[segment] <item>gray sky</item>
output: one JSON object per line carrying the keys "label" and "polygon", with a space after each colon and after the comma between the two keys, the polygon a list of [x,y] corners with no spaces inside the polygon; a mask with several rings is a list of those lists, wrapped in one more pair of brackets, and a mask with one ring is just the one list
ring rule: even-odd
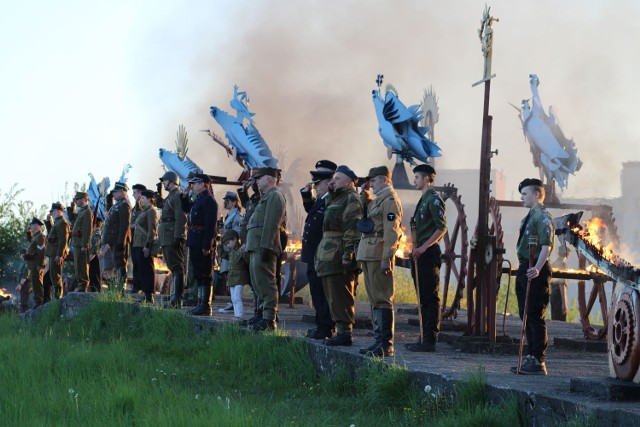
{"label": "gray sky", "polygon": [[[448,1],[183,1],[45,2],[28,0],[4,6],[0,19],[0,122],[3,154],[0,163],[0,187],[4,192],[16,181],[36,204],[53,202],[64,189],[64,182],[86,182],[88,172],[117,179],[125,162],[133,165],[128,181],[153,185],[162,172],[158,148],[173,149],[177,126],[184,123],[189,134],[191,157],[209,173],[236,178],[240,172],[236,164],[198,130],[209,128],[221,135],[222,131],[208,114],[212,105],[228,110],[235,83],[248,92],[258,128],[274,151],[286,150],[289,160],[301,158],[300,171],[308,171],[319,157],[350,165],[360,175],[379,163],[391,165],[379,135],[371,97],[376,74],[383,73],[407,105],[419,102],[424,88],[432,84],[439,98],[440,116],[435,137],[443,152],[437,168],[478,168],[479,162],[483,88],[470,86],[482,77],[483,62],[477,31],[485,2],[468,0]],[[618,197],[621,162],[640,160],[640,122],[636,118],[637,71],[640,58],[640,3],[633,1],[501,1],[491,2],[495,33],[491,110],[493,121],[493,147],[500,151],[492,166],[504,172],[513,187],[525,176],[537,176],[515,109],[508,105],[530,97],[528,74],[537,73],[543,105],[555,107],[566,135],[574,138],[584,164],[561,197]],[[285,170],[293,182],[307,178]]]}

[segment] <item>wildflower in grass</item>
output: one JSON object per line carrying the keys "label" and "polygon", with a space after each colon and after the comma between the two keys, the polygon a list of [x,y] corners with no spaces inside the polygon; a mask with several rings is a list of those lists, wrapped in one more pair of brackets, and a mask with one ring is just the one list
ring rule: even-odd
{"label": "wildflower in grass", "polygon": [[230,408],[230,402],[231,400],[228,396],[226,399],[226,407],[228,411]]}
{"label": "wildflower in grass", "polygon": [[157,381],[157,378],[151,378],[153,379],[150,381],[155,382]]}
{"label": "wildflower in grass", "polygon": [[429,385],[426,385],[424,388],[424,392],[427,393],[429,393],[432,389],[433,388]]}
{"label": "wildflower in grass", "polygon": [[72,395],[76,392],[75,391],[73,388],[70,388],[68,391],[69,394]]}
{"label": "wildflower in grass", "polygon": [[199,400],[199,394],[196,394],[195,397],[196,400]]}

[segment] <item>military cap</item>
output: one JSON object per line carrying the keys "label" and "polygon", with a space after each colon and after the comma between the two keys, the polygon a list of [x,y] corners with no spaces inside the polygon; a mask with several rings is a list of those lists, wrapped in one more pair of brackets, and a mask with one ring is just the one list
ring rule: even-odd
{"label": "military cap", "polygon": [[543,183],[540,179],[532,178],[526,178],[520,183],[518,187],[518,191],[521,192],[523,188],[530,186],[534,186],[543,187]]}
{"label": "military cap", "polygon": [[190,183],[210,183],[211,181],[208,175],[204,174],[195,174],[187,181]]}
{"label": "military cap", "polygon": [[227,241],[236,238],[234,239],[239,239],[239,234],[235,230],[231,229],[225,231],[221,237],[221,243],[224,245]]}
{"label": "military cap", "polygon": [[319,160],[315,165],[316,171],[330,171],[335,172],[336,168],[337,170],[337,165],[333,162],[329,160]]}
{"label": "military cap", "polygon": [[273,177],[277,177],[279,174],[279,170],[276,168],[268,167],[265,167],[257,169],[257,171],[254,175],[254,179],[258,179],[264,175],[268,175]]}
{"label": "military cap", "polygon": [[53,202],[51,208],[49,212],[56,211],[54,210],[64,211],[65,209],[63,205],[59,202]]}
{"label": "military cap", "polygon": [[166,180],[175,184],[176,185],[180,185],[180,179],[178,175],[178,174],[173,171],[166,171],[163,175],[163,176],[159,178],[161,182],[162,181]]}
{"label": "military cap", "polygon": [[141,191],[141,195],[145,197],[145,198],[152,199],[154,198],[154,192],[151,190],[145,189]]}
{"label": "military cap", "polygon": [[121,191],[125,192],[129,191],[129,188],[127,184],[122,182],[116,182],[114,186],[113,192],[114,191]]}
{"label": "military cap", "polygon": [[231,200],[236,201],[238,200],[238,196],[236,192],[229,191],[228,190],[223,198],[223,200]]}
{"label": "military cap", "polygon": [[386,176],[387,178],[391,178],[391,174],[389,170],[386,166],[378,166],[380,167],[375,167],[371,168],[366,178],[370,179],[377,176]]}
{"label": "military cap", "polygon": [[412,169],[414,173],[424,173],[429,175],[434,174],[432,175],[436,175],[435,169],[431,166],[427,164],[421,164]]}
{"label": "military cap", "polygon": [[334,176],[334,172],[332,171],[325,171],[320,170],[316,171],[310,171],[312,178],[313,183],[317,183],[321,181],[326,179],[330,179]]}
{"label": "military cap", "polygon": [[349,178],[355,182],[359,179],[352,169],[345,165],[341,165],[337,167],[336,172],[340,172],[344,174],[349,177]]}
{"label": "military cap", "polygon": [[73,199],[74,200],[84,199],[88,199],[88,194],[85,192],[77,191]]}
{"label": "military cap", "polygon": [[146,186],[142,184],[134,184],[132,187],[133,190],[137,190],[142,191],[147,190]]}
{"label": "military cap", "polygon": [[30,223],[30,225],[35,225],[44,226],[44,223],[42,221],[35,217],[34,216]]}

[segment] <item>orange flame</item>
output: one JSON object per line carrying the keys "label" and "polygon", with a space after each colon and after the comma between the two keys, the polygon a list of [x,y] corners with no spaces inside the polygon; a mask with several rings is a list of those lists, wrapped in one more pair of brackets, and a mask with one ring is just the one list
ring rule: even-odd
{"label": "orange flame", "polygon": [[5,292],[8,290],[5,288],[0,288],[0,301],[8,300],[12,298],[12,294]]}
{"label": "orange flame", "polygon": [[162,258],[158,257],[153,257],[154,268],[154,272],[157,273],[167,273],[170,271],[169,270],[166,264]]}
{"label": "orange flame", "polygon": [[394,256],[401,258],[410,258],[413,249],[413,245],[409,237],[406,233],[406,226],[401,226],[402,234],[398,242],[397,249]]}
{"label": "orange flame", "polygon": [[284,251],[286,253],[300,253],[302,248],[302,242],[301,240],[289,239]]}
{"label": "orange flame", "polygon": [[603,239],[607,231],[607,227],[603,220],[599,217],[595,217],[590,220],[585,221],[583,230],[578,232],[581,238],[601,252],[603,257],[610,262],[616,262],[616,257],[612,252],[613,242],[603,246]]}

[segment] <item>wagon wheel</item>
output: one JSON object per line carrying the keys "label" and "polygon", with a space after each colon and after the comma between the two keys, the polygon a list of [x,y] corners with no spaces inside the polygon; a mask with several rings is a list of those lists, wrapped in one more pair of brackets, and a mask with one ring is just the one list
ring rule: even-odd
{"label": "wagon wheel", "polygon": [[615,377],[623,380],[630,381],[634,378],[640,365],[640,352],[639,347],[640,329],[640,325],[638,321],[638,315],[640,307],[640,297],[637,290],[629,288],[623,286],[620,292],[614,296],[611,315],[609,322],[607,338],[609,353],[609,363],[611,374],[615,373]]}
{"label": "wagon wheel", "polygon": [[[604,285],[607,280],[593,279],[593,285],[587,299],[586,285],[585,281],[578,281],[578,304],[581,324],[585,338],[594,340],[603,339],[607,334],[608,327],[607,326],[609,320],[607,313],[609,305],[607,299],[607,293]],[[604,221],[609,240],[615,244],[619,243],[619,238],[617,231],[611,208],[603,206],[601,209],[593,211],[593,217],[599,217]],[[591,324],[589,317],[597,300],[598,300],[604,325],[602,326],[595,326]],[[585,270],[587,261],[585,257],[579,255],[579,269]]]}
{"label": "wagon wheel", "polygon": [[[592,287],[587,301],[586,294],[586,284],[584,280],[578,281],[578,301],[580,320],[585,338],[595,340],[601,339],[605,337],[607,332],[607,324],[608,320],[607,315],[607,298],[604,286],[605,280],[594,279]],[[600,326],[591,325],[589,317],[595,303],[597,297],[599,303],[604,325]],[[585,271],[587,259],[583,256],[579,254],[579,269]]]}
{"label": "wagon wheel", "polygon": [[[443,239],[444,243],[444,250],[442,256],[444,271],[442,309],[442,318],[455,318],[462,298],[467,278],[468,252],[468,230],[464,205],[461,201],[461,196],[458,195],[456,187],[449,183],[441,187],[436,188],[446,205],[448,227],[445,235]],[[449,290],[452,279],[456,281],[456,288],[450,305],[448,306]],[[455,211],[455,223],[452,217]]]}

